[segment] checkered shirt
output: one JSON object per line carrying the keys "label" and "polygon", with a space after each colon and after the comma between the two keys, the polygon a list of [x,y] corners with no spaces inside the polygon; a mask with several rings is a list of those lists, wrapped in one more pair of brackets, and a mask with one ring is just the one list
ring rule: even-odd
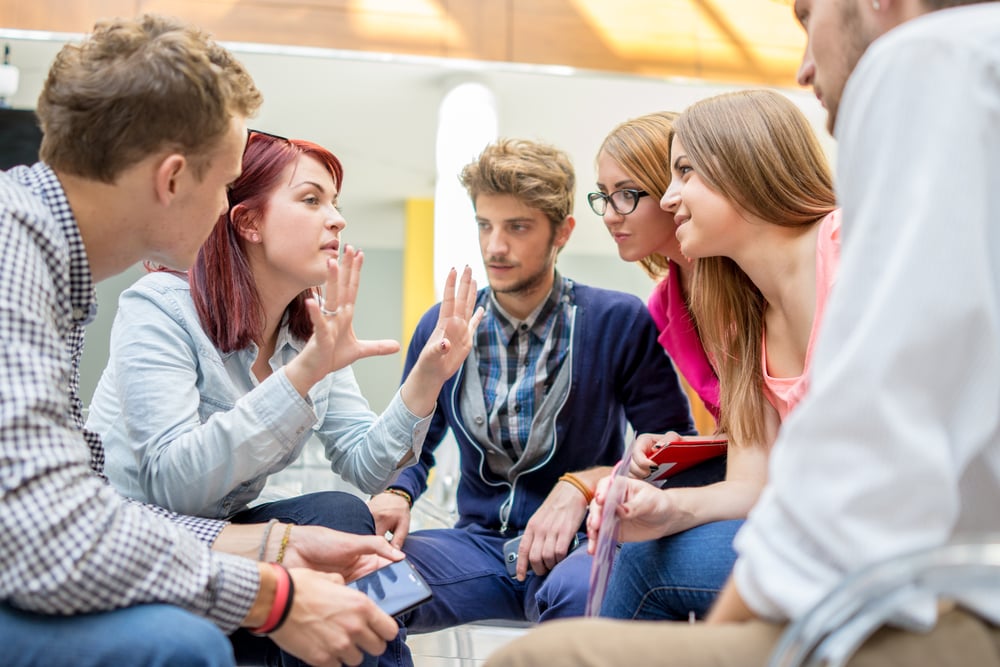
{"label": "checkered shirt", "polygon": [[59,180],[51,169],[41,163],[0,173],[0,530],[0,600],[13,606],[46,614],[78,614],[154,602],[172,604],[209,618],[227,633],[237,627],[253,603],[259,583],[256,565],[250,560],[213,552],[208,547],[225,525],[219,521],[175,515],[165,510],[128,501],[116,493],[103,476],[104,452],[99,436],[84,429],[78,387],[84,327],[96,314],[95,291],[82,238]]}
{"label": "checkered shirt", "polygon": [[566,358],[570,343],[573,282],[561,277],[557,272],[552,290],[547,298],[523,321],[518,321],[503,310],[490,289],[483,324],[477,335],[478,364],[486,410],[489,417],[489,433],[491,440],[503,446],[512,461],[517,461],[523,453],[531,433],[533,418]]}

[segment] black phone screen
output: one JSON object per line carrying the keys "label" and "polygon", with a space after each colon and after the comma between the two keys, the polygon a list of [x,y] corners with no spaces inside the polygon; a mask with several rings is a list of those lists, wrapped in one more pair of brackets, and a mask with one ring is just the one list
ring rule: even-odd
{"label": "black phone screen", "polygon": [[409,562],[406,559],[389,564],[346,585],[367,594],[381,609],[392,617],[410,610],[433,597],[430,588]]}

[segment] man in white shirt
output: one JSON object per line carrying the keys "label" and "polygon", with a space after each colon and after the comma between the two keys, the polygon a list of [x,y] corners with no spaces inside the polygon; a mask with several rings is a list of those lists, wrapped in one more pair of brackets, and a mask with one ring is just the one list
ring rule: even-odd
{"label": "man in white shirt", "polygon": [[[839,141],[838,194],[843,207],[844,248],[839,282],[830,302],[814,358],[810,394],[783,425],[771,458],[768,485],[735,544],[740,555],[733,575],[705,625],[696,626],[591,620],[550,623],[500,651],[487,662],[488,667],[543,664],[547,667],[623,664],[756,665],[765,663],[787,621],[799,618],[853,570],[893,556],[946,543],[958,535],[1000,531],[1000,245],[1000,1],[973,3],[950,0],[795,0],[795,13],[809,36],[799,82],[812,86],[829,113],[828,127]],[[963,597],[961,607],[937,616],[931,599],[904,610],[907,620],[934,630],[920,634],[884,628],[857,652],[851,665],[1000,665],[1000,600]]]}

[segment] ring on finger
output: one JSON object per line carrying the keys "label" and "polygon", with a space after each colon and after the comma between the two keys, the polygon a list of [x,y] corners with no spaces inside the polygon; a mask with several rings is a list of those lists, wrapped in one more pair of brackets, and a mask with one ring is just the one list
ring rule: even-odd
{"label": "ring on finger", "polygon": [[339,314],[340,308],[339,306],[332,310],[328,310],[325,305],[320,308],[322,315],[327,316],[335,316]]}

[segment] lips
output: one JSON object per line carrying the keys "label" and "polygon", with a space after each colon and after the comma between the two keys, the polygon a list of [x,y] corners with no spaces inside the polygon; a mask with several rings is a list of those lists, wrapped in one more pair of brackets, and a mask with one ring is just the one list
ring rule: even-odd
{"label": "lips", "polygon": [[321,246],[321,250],[328,251],[337,252],[339,249],[339,240],[334,240]]}

